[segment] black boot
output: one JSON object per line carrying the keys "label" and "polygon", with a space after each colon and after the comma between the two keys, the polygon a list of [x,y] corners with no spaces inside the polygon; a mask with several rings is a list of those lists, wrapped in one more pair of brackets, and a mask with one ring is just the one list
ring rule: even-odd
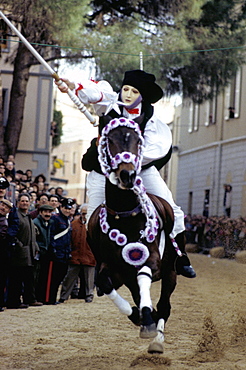
{"label": "black boot", "polygon": [[191,265],[190,261],[186,253],[185,252],[185,239],[186,241],[185,235],[185,231],[181,233],[177,234],[175,238],[175,243],[176,241],[179,250],[177,253],[178,255],[175,261],[175,270],[178,275],[181,275],[188,278],[194,278],[196,277],[196,273],[192,266]]}
{"label": "black boot", "polygon": [[178,275],[181,275],[188,278],[194,278],[196,277],[196,273],[192,266],[191,265],[189,259],[186,254],[182,254],[182,256],[177,256],[176,260],[175,261],[175,270]]}

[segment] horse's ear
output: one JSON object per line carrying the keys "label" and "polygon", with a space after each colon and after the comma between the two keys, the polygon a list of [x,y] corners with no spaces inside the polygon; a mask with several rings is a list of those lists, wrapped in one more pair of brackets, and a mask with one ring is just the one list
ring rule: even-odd
{"label": "horse's ear", "polygon": [[143,121],[144,117],[144,113],[139,116],[133,119],[137,124],[138,122],[138,126],[139,124],[140,126]]}

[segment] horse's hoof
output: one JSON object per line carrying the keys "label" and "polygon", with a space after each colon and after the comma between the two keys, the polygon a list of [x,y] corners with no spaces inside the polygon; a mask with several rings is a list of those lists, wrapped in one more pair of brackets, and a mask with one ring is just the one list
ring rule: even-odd
{"label": "horse's hoof", "polygon": [[150,343],[149,347],[148,348],[148,353],[154,354],[152,353],[158,353],[160,354],[164,352],[164,347],[163,343],[157,342],[152,341],[154,342]]}
{"label": "horse's hoof", "polygon": [[156,337],[157,333],[156,329],[156,325],[154,322],[153,324],[146,326],[141,326],[140,331],[140,338],[147,339]]}

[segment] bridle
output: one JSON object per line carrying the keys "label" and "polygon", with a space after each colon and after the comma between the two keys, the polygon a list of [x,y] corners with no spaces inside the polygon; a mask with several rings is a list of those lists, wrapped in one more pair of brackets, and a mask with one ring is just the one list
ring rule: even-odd
{"label": "bridle", "polygon": [[[108,179],[112,171],[118,168],[119,164],[124,163],[131,163],[133,164],[137,174],[139,174],[141,170],[142,158],[142,148],[144,141],[143,137],[140,130],[139,126],[135,121],[122,117],[120,118],[116,118],[112,120],[106,125],[102,131],[101,137],[99,141],[98,149],[99,157],[98,157],[102,172]],[[120,126],[127,127],[134,130],[138,135],[139,140],[138,149],[138,154],[136,155],[130,152],[125,151],[117,154],[113,157],[110,151],[109,144],[108,135],[111,130],[115,129]],[[108,164],[108,157],[110,161],[110,164]]]}
{"label": "bridle", "polygon": [[[142,148],[144,141],[137,123],[131,120],[122,117],[111,120],[102,131],[102,135],[100,139],[98,148],[99,160],[103,174],[109,179],[114,169],[117,169],[120,163],[131,163],[133,164],[137,174],[139,174],[141,170],[142,156]],[[119,231],[118,229],[111,229],[111,228],[107,220],[108,209],[106,205],[102,206],[99,214],[101,231],[105,234],[108,234],[110,240],[114,241],[118,246],[123,247],[122,251],[122,255],[126,262],[131,264],[137,267],[141,265],[145,262],[149,255],[148,249],[143,243],[144,239],[148,243],[152,243],[157,235],[158,234],[159,224],[155,209],[147,194],[141,178],[140,176],[136,176],[132,190],[137,195],[141,207],[141,211],[146,217],[145,229],[139,231],[139,237],[137,241],[132,243],[128,243],[127,236]],[[133,129],[138,135],[139,139],[138,150],[138,154],[136,155],[130,152],[124,152],[118,153],[113,157],[110,152],[109,145],[108,135],[110,131],[120,126],[124,126]],[[119,213],[118,212],[117,217],[127,217],[131,215],[124,211],[124,215]],[[134,255],[138,255],[139,257],[135,259]],[[110,166],[108,163],[108,157],[110,160]]]}

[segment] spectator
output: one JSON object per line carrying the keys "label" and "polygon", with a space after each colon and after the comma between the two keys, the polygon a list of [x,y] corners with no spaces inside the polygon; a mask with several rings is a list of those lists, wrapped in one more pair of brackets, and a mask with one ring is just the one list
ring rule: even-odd
{"label": "spectator", "polygon": [[32,171],[33,170],[27,169],[25,173],[26,173],[28,182],[32,183],[33,179],[32,181],[33,174],[32,176]]}
{"label": "spectator", "polygon": [[11,155],[8,155],[7,161],[12,161],[15,165],[15,159],[14,155],[10,154]]}
{"label": "spectator", "polygon": [[[19,220],[17,212],[15,205],[13,205],[8,216],[8,232],[7,230],[8,237],[8,241],[10,245],[14,242],[14,239],[19,229]],[[2,177],[0,179],[0,201],[5,199],[7,191],[10,185],[6,178]]]}
{"label": "spectator", "polygon": [[225,190],[224,195],[224,204],[223,202],[224,208],[225,216],[230,217],[231,213],[232,195],[232,186],[227,184],[225,184],[224,187]]}
{"label": "spectator", "polygon": [[0,176],[5,176],[5,165],[2,163],[0,163]]}
{"label": "spectator", "polygon": [[5,168],[6,166],[5,171],[5,176],[12,175],[14,180],[15,178],[15,166],[13,161],[9,160],[6,163]]}
{"label": "spectator", "polygon": [[34,223],[36,228],[36,237],[39,248],[40,255],[36,265],[36,296],[39,302],[45,303],[48,299],[47,285],[48,281],[48,275],[50,260],[50,230],[52,222],[51,218],[53,207],[48,204],[44,204],[39,207],[39,213],[38,217],[34,219]]}
{"label": "spectator", "polygon": [[55,191],[56,195],[58,195],[60,199],[60,201],[63,197],[63,191],[64,191],[62,187],[57,187]]}
{"label": "spectator", "polygon": [[8,270],[9,266],[8,243],[7,235],[8,225],[7,216],[11,210],[12,206],[11,202],[6,199],[2,199],[1,201],[0,199],[0,312],[4,311],[5,303],[5,290],[7,282]]}
{"label": "spectator", "polygon": [[35,191],[31,191],[29,192],[30,198],[30,202],[29,213],[35,210],[36,209],[37,193]]}
{"label": "spectator", "polygon": [[39,187],[37,183],[33,183],[31,184],[33,191],[35,191],[38,195],[39,193]]}
{"label": "spectator", "polygon": [[45,183],[46,181],[46,177],[42,174],[40,174],[36,176],[34,180],[35,181],[33,182],[39,184],[37,183],[41,182]]}
{"label": "spectator", "polygon": [[55,195],[51,194],[49,197],[49,204],[53,207],[53,211],[52,213],[54,214],[59,213],[60,199],[57,195]]}
{"label": "spectator", "polygon": [[50,285],[49,304],[57,304],[57,301],[56,301],[58,289],[67,272],[68,262],[71,256],[71,226],[69,218],[72,206],[75,202],[70,198],[64,198],[61,203],[60,209],[58,214],[52,216],[53,222],[51,228],[51,249],[53,253],[54,257],[50,264],[51,278]]}
{"label": "spectator", "polygon": [[59,302],[63,303],[69,296],[72,292],[74,284],[77,280],[81,271],[84,275],[85,287],[85,302],[89,303],[92,302],[94,294],[93,293],[94,288],[95,272],[96,261],[92,252],[86,240],[86,223],[87,205],[82,205],[80,212],[80,217],[72,222],[72,251],[71,253],[72,257],[70,261],[67,273],[63,281],[62,286],[60,298]]}
{"label": "spectator", "polygon": [[75,212],[76,214],[77,205],[75,201],[74,200],[74,204],[72,206],[70,214],[70,221],[72,222],[74,220]]}
{"label": "spectator", "polygon": [[29,183],[27,176],[26,172],[25,174],[24,172],[21,177],[21,182],[27,183],[28,181]]}
{"label": "spectator", "polygon": [[42,194],[45,193],[45,187],[44,182],[40,181],[39,180],[38,185],[39,190],[38,194]]}
{"label": "spectator", "polygon": [[15,174],[15,181],[21,181],[22,179],[23,171],[21,170],[17,170]]}
{"label": "spectator", "polygon": [[44,192],[48,194],[49,192],[49,183],[45,182],[44,185],[43,193]]}
{"label": "spectator", "polygon": [[[36,242],[35,229],[33,222],[29,216],[28,211],[30,204],[30,198],[28,194],[20,194],[18,200],[19,229],[15,239],[15,244],[12,251],[9,281],[9,287],[7,303],[7,308],[28,308],[28,306],[41,306],[42,302],[37,302],[35,295],[34,284],[34,261],[39,250]],[[21,295],[24,301],[21,303]]]}
{"label": "spectator", "polygon": [[19,189],[20,193],[28,192],[28,188],[26,184],[26,183],[21,181],[19,185],[20,185]]}
{"label": "spectator", "polygon": [[42,205],[50,203],[49,202],[49,198],[47,194],[40,194],[37,196],[36,205],[36,209],[34,211],[30,212],[30,215],[32,219],[34,219],[38,216],[39,212],[38,208]]}
{"label": "spectator", "polygon": [[56,190],[55,187],[52,187],[48,189],[48,193],[51,195],[55,195],[56,194]]}

